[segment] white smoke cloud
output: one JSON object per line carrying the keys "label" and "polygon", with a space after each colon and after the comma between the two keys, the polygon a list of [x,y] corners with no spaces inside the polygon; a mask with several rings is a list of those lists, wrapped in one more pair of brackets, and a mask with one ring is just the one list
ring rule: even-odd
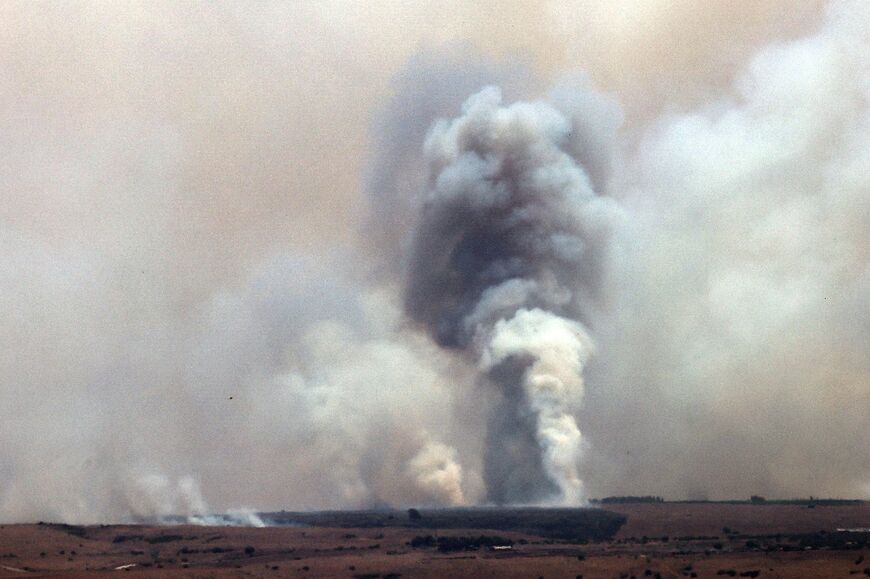
{"label": "white smoke cloud", "polygon": [[[833,2],[819,32],[799,40],[772,44],[759,51],[734,83],[733,90],[697,110],[658,118],[641,143],[636,160],[622,171],[627,183],[621,200],[630,215],[611,264],[610,313],[595,322],[601,355],[589,381],[602,386],[587,404],[594,457],[590,457],[591,484],[620,492],[643,488],[650,493],[705,497],[744,496],[748,494],[865,496],[862,486],[870,474],[867,452],[870,389],[867,319],[870,140],[870,28],[866,2]],[[626,425],[614,435],[611,424]]]}
{"label": "white smoke cloud", "polygon": [[203,498],[199,485],[196,480],[189,476],[182,477],[174,481],[164,475],[152,473],[138,476],[131,475],[131,481],[122,488],[129,489],[126,498],[130,511],[135,520],[160,521],[175,516],[192,518],[208,514],[208,506]]}
{"label": "white smoke cloud", "polygon": [[261,517],[252,509],[230,509],[225,513],[218,515],[198,515],[188,516],[185,520],[186,523],[204,526],[239,526],[261,528],[268,526],[265,520]]}
{"label": "white smoke cloud", "polygon": [[544,453],[543,466],[550,478],[556,482],[561,492],[561,500],[568,504],[578,504],[584,499],[580,469],[582,443],[581,434],[572,411],[578,407],[583,397],[583,366],[594,349],[590,338],[580,324],[539,309],[519,309],[511,320],[498,320],[484,348],[480,362],[485,370],[490,370],[511,357],[530,358],[534,361],[526,369],[522,379],[526,404],[535,415],[537,439]]}
{"label": "white smoke cloud", "polygon": [[408,462],[408,468],[420,489],[428,493],[436,504],[458,506],[466,504],[462,484],[462,468],[456,459],[456,450],[441,443],[430,441]]}

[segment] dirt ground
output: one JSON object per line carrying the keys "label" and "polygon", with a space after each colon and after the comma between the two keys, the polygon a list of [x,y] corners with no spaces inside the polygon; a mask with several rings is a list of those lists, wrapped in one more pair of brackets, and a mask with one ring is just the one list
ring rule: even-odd
{"label": "dirt ground", "polygon": [[[832,547],[824,542],[837,527],[870,527],[870,505],[823,507],[696,504],[665,504],[610,505],[608,509],[628,515],[628,521],[613,540],[582,545],[562,543],[524,534],[469,529],[442,531],[433,534],[459,536],[498,535],[514,541],[512,550],[494,551],[487,549],[442,553],[434,548],[412,548],[409,543],[422,530],[402,528],[251,528],[186,526],[100,526],[82,527],[46,524],[0,526],[0,577],[289,577],[395,578],[400,577],[525,577],[529,578],[668,577],[866,577],[864,569],[870,567],[870,551],[851,542]],[[798,535],[823,541],[805,546]]]}

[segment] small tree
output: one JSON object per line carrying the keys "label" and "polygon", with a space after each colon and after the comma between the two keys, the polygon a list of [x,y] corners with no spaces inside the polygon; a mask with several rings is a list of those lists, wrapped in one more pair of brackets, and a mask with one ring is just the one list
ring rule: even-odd
{"label": "small tree", "polygon": [[409,508],[408,511],[408,515],[410,520],[418,520],[422,519],[422,516],[418,510],[414,508]]}

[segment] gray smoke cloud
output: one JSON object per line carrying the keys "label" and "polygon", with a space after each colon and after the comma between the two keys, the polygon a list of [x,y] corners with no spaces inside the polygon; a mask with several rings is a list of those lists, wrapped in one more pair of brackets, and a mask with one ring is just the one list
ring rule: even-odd
{"label": "gray smoke cloud", "polygon": [[870,16],[861,1],[808,1],[743,0],[721,3],[630,1],[618,13],[600,0],[556,0],[503,6],[502,2],[269,4],[255,11],[233,3],[4,3],[0,16],[0,520],[91,522],[158,520],[177,514],[207,525],[229,510],[240,524],[259,524],[251,510],[502,502],[567,502],[609,494],[659,494],[674,498],[819,495],[870,497],[870,359],[868,220]]}
{"label": "gray smoke cloud", "polygon": [[[533,502],[551,498],[555,488],[562,502],[578,503],[583,495],[578,470],[582,438],[572,413],[583,398],[582,367],[591,349],[591,340],[578,320],[599,289],[600,270],[615,209],[611,201],[595,193],[583,161],[600,161],[607,153],[590,145],[611,142],[619,109],[594,96],[559,103],[568,109],[564,113],[545,101],[502,106],[500,90],[490,87],[466,100],[460,118],[436,123],[424,143],[429,175],[418,224],[414,231],[404,303],[410,318],[423,325],[440,345],[469,352],[499,389],[502,400],[498,414],[491,417],[485,453],[488,498],[498,502]],[[609,136],[591,134],[586,118],[602,119]]]}
{"label": "gray smoke cloud", "polygon": [[[239,288],[222,290],[201,306],[186,331],[157,331],[153,323],[117,328],[118,314],[88,305],[96,290],[103,296],[110,292],[94,286],[98,270],[71,259],[47,263],[21,255],[16,272],[30,281],[31,301],[18,295],[18,312],[51,312],[52,303],[62,312],[78,299],[79,316],[64,327],[56,315],[53,335],[39,333],[45,357],[69,357],[66,362],[20,374],[20,383],[3,391],[6,416],[0,430],[7,443],[2,452],[2,513],[6,520],[157,521],[180,515],[199,525],[222,521],[210,515],[234,509],[232,521],[257,524],[246,508],[332,508],[386,504],[464,504],[478,483],[459,466],[460,454],[449,446],[453,383],[462,383],[462,365],[446,359],[432,345],[401,328],[399,311],[374,290],[360,296],[357,283],[335,277],[336,267],[296,257],[279,256],[260,265]],[[28,332],[25,326],[7,324],[7,331]],[[37,347],[21,342],[18,352]],[[14,363],[29,366],[29,360],[18,358]]]}

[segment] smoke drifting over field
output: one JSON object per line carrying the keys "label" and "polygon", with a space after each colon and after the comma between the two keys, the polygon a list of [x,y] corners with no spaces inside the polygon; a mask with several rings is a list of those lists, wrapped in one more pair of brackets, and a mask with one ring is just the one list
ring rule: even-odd
{"label": "smoke drifting over field", "polygon": [[816,495],[870,497],[870,70],[870,7],[861,1],[800,2],[783,12],[780,2],[634,2],[618,17],[601,1],[525,4],[506,14],[500,3],[445,6],[438,32],[430,30],[431,15],[407,3],[267,5],[258,14],[234,4],[2,5],[0,31],[0,339],[0,519],[84,522],[150,519],[178,513],[207,524],[209,512],[239,509],[238,521],[257,524],[244,510],[506,502],[579,502],[589,495],[657,494],[675,498]]}

